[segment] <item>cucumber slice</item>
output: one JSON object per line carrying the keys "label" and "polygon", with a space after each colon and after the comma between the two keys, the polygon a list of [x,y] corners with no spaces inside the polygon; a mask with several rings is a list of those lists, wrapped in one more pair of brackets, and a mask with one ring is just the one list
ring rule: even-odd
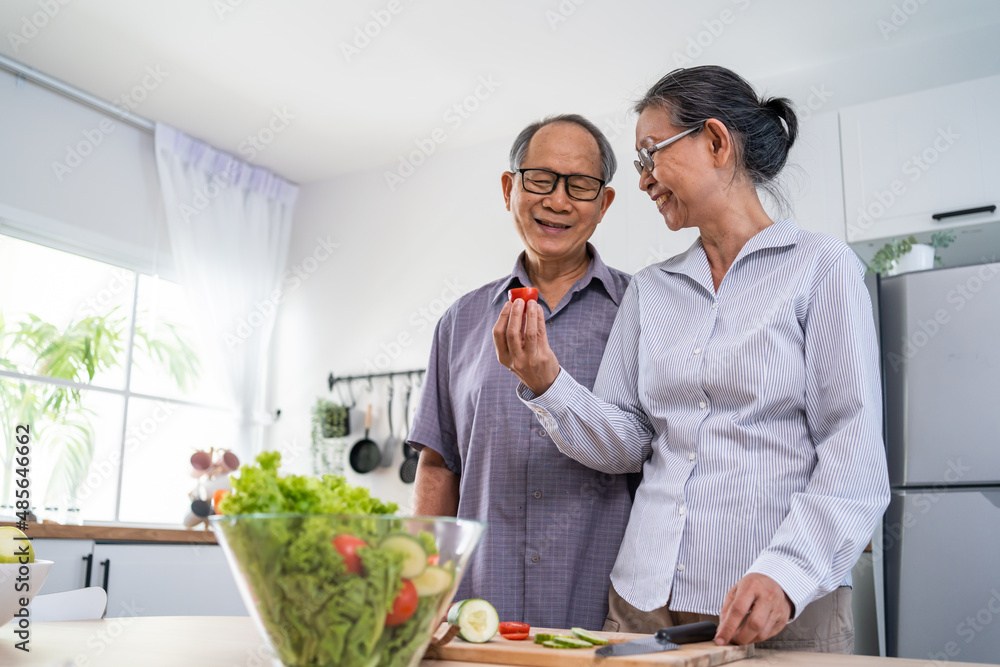
{"label": "cucumber slice", "polygon": [[422,573],[427,566],[427,554],[418,538],[409,534],[397,533],[386,537],[380,542],[379,546],[384,549],[400,553],[404,555],[403,569],[401,574],[402,578],[411,579]]}
{"label": "cucumber slice", "polygon": [[601,637],[582,628],[576,627],[571,628],[571,633],[576,637],[593,645],[607,645],[609,641]]}
{"label": "cucumber slice", "polygon": [[499,626],[499,617],[494,607],[487,601],[480,599],[467,599],[454,604],[449,610],[447,619],[450,624],[459,626],[459,636],[466,641],[473,643],[484,643],[490,640],[497,633]]}
{"label": "cucumber slice", "polygon": [[547,641],[551,641],[557,635],[549,634],[537,634],[535,637],[534,643],[538,644],[542,644]]}
{"label": "cucumber slice", "polygon": [[550,641],[563,648],[591,648],[594,646],[589,642],[576,637],[564,636],[556,636]]}
{"label": "cucumber slice", "polygon": [[444,592],[450,587],[454,580],[453,573],[444,568],[437,566],[427,565],[423,572],[418,575],[411,580],[417,590],[418,596],[422,597],[436,595]]}
{"label": "cucumber slice", "polygon": [[561,645],[552,640],[548,640],[540,643],[541,645],[547,648],[551,648],[558,649],[565,648]]}

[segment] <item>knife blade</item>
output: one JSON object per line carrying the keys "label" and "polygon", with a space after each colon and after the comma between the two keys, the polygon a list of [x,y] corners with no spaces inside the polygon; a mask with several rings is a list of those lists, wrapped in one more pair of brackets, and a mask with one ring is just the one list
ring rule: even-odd
{"label": "knife blade", "polygon": [[700,622],[689,624],[660,629],[651,637],[606,645],[597,649],[595,654],[600,657],[610,657],[636,655],[680,649],[680,644],[708,641],[714,639],[718,626],[712,622]]}

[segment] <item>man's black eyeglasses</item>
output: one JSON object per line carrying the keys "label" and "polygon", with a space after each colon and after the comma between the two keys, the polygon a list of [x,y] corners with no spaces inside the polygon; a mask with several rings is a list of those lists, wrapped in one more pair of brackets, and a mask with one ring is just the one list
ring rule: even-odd
{"label": "man's black eyeglasses", "polygon": [[569,198],[581,201],[594,201],[599,195],[606,181],[594,177],[580,174],[572,174],[566,175],[543,169],[520,169],[516,171],[522,175],[522,186],[526,191],[536,194],[551,194],[557,186],[560,179],[565,179],[566,191]]}

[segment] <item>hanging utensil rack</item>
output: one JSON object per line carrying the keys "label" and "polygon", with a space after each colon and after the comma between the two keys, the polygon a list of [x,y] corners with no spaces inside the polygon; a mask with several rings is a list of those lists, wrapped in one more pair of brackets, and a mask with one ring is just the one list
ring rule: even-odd
{"label": "hanging utensil rack", "polygon": [[329,390],[332,391],[337,384],[347,382],[366,381],[370,384],[373,379],[380,378],[388,378],[391,380],[396,377],[406,377],[411,379],[415,376],[419,378],[427,372],[423,369],[412,369],[414,370],[395,371],[360,375],[335,377],[333,373],[330,373],[327,380]]}

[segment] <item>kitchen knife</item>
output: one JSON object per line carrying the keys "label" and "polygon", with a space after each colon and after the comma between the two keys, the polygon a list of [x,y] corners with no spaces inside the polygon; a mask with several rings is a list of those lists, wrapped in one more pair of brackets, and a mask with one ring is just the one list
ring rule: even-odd
{"label": "kitchen knife", "polygon": [[708,641],[714,640],[717,630],[717,625],[712,622],[700,622],[660,629],[652,637],[611,644],[596,649],[596,655],[600,657],[610,657],[636,655],[673,650],[680,648],[680,644]]}

